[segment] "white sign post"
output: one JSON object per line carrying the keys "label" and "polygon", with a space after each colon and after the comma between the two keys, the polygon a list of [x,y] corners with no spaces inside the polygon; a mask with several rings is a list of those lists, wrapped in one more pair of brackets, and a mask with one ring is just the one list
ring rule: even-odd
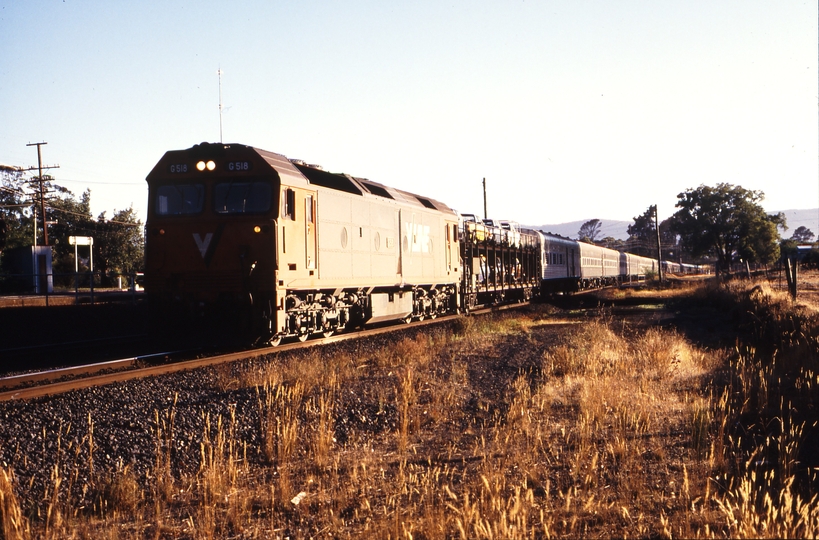
{"label": "white sign post", "polygon": [[75,289],[78,294],[78,261],[77,246],[81,245],[85,246],[89,246],[90,258],[90,265],[91,281],[90,283],[91,299],[93,305],[93,237],[83,236],[69,236],[69,244],[75,246]]}

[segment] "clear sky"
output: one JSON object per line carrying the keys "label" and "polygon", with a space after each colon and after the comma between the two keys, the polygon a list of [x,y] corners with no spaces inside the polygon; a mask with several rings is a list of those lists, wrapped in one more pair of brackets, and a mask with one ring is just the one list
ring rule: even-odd
{"label": "clear sky", "polygon": [[657,203],[662,218],[673,213],[678,193],[702,184],[726,182],[764,191],[767,211],[819,207],[819,120],[817,2],[766,0],[478,0],[224,1],[0,0],[0,163],[26,167],[38,164],[36,149],[25,144],[44,141],[43,162],[62,166],[48,172],[77,195],[91,188],[93,214],[134,206],[144,221],[147,195],[144,178],[165,151],[220,140],[218,68],[222,68],[223,141],[247,144],[441,200],[461,212],[483,214],[481,179],[487,178],[489,216],[534,225],[591,218],[629,220]]}

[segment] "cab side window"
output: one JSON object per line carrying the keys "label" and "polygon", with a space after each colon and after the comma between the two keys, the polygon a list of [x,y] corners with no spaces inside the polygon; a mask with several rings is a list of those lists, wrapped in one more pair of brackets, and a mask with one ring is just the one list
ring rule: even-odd
{"label": "cab side window", "polygon": [[281,215],[281,219],[287,219],[294,220],[296,219],[295,212],[295,191],[289,188],[283,189]]}

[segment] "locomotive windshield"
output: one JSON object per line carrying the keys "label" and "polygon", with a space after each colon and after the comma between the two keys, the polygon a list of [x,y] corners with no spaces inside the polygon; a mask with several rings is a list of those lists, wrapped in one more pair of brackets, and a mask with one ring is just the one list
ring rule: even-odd
{"label": "locomotive windshield", "polygon": [[222,214],[263,213],[271,209],[272,187],[270,181],[249,181],[245,180],[219,183],[214,186],[214,212]]}
{"label": "locomotive windshield", "polygon": [[168,216],[187,215],[200,213],[202,210],[205,190],[203,184],[170,184],[158,186],[154,210],[157,215]]}

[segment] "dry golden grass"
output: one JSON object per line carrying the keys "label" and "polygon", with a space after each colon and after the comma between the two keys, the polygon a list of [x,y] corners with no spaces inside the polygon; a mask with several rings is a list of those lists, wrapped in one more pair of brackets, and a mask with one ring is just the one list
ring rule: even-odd
{"label": "dry golden grass", "polygon": [[[779,419],[783,430],[742,441],[734,427],[747,416],[784,398],[771,379],[798,364],[794,358],[808,349],[799,336],[786,337],[772,359],[749,344],[725,349],[701,349],[677,331],[632,326],[606,316],[575,325],[553,326],[554,311],[543,305],[522,313],[458,319],[451,333],[439,330],[398,340],[391,346],[354,357],[348,354],[329,355],[318,349],[286,358],[278,356],[239,375],[226,371],[216,378],[216,389],[254,388],[256,444],[239,436],[244,419],[232,407],[227,417],[206,417],[199,450],[200,470],[190,474],[174,469],[169,448],[176,424],[176,405],[155,414],[155,454],[150,476],[138,479],[125,465],[109,472],[93,468],[98,508],[79,513],[64,486],[72,480],[54,474],[48,516],[30,517],[16,498],[13,467],[0,469],[0,507],[3,538],[304,538],[547,538],[565,536],[755,537],[816,536],[819,532],[818,500],[805,489],[799,462],[808,419],[789,414],[788,407],[808,405],[819,381],[809,364],[791,381],[797,391],[765,419]],[[775,313],[782,318],[794,313],[763,289],[709,294],[709,301]],[[772,322],[751,329],[751,336],[767,336],[776,331]],[[798,327],[811,335],[807,322]]]}

